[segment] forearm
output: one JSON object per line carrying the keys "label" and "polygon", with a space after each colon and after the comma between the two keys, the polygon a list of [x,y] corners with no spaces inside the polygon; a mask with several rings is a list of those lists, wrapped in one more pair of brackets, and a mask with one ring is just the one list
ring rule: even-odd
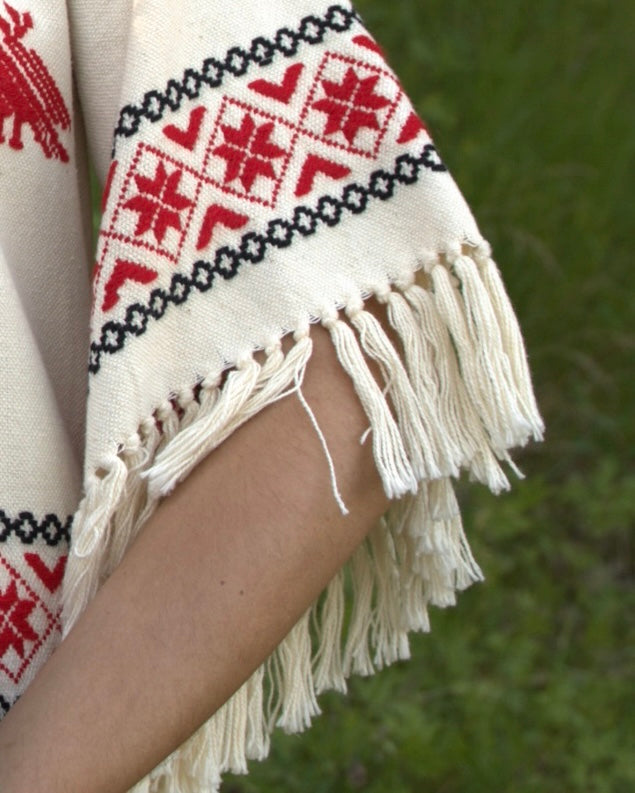
{"label": "forearm", "polygon": [[159,508],[121,564],[0,728],[0,793],[118,793],[130,787],[207,719],[271,652],[356,547],[387,505],[372,460],[371,444],[359,445],[367,423],[351,385],[336,360],[325,330],[314,329],[315,348],[303,390],[325,434],[336,465],[338,482],[351,515],[343,518],[334,499],[321,446],[299,401],[291,396],[266,409],[229,438]]}

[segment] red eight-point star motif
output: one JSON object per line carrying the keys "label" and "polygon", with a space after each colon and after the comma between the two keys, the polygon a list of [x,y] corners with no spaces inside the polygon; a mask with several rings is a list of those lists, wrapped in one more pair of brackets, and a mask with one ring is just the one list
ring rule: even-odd
{"label": "red eight-point star motif", "polygon": [[19,598],[15,580],[11,581],[5,593],[0,592],[0,660],[12,646],[20,657],[24,659],[24,641],[36,642],[39,637],[28,622],[28,618],[35,606],[35,601]]}
{"label": "red eight-point star motif", "polygon": [[213,150],[214,154],[226,160],[226,168],[224,180],[226,185],[238,178],[246,191],[250,192],[256,179],[260,176],[276,180],[278,178],[271,161],[285,156],[288,152],[271,142],[271,135],[276,125],[272,122],[267,122],[258,126],[250,114],[246,114],[243,118],[240,128],[235,128],[228,125],[221,125],[224,136],[225,142]]}
{"label": "red eight-point star motif", "polygon": [[341,83],[323,79],[322,83],[326,96],[313,104],[314,109],[326,113],[328,117],[324,134],[331,135],[341,131],[351,146],[361,128],[368,128],[374,130],[381,129],[376,112],[391,104],[391,99],[374,92],[380,75],[360,78],[353,68],[349,67]]}
{"label": "red eight-point star motif", "polygon": [[137,173],[134,177],[139,193],[128,200],[124,207],[138,213],[138,217],[135,233],[138,237],[151,230],[158,243],[162,243],[168,228],[173,228],[180,232],[181,228],[180,212],[192,206],[193,202],[189,198],[178,192],[182,172],[177,169],[168,174],[163,162],[159,160],[154,177],[150,178]]}

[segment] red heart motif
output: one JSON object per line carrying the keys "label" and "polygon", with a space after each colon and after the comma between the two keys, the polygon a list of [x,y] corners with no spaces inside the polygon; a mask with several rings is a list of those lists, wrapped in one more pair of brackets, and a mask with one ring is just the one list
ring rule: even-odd
{"label": "red heart motif", "polygon": [[65,556],[60,557],[55,567],[51,571],[38,555],[33,553],[25,553],[25,560],[38,577],[50,592],[54,593],[60,586],[64,575],[65,565],[67,557]]}
{"label": "red heart motif", "polygon": [[369,36],[359,35],[354,38],[353,42],[362,47],[363,47],[384,57],[384,53],[381,47],[371,38]]}
{"label": "red heart motif", "polygon": [[339,180],[349,175],[351,172],[350,168],[335,162],[313,154],[309,154],[303,166],[299,181],[298,181],[295,192],[296,197],[300,197],[306,195],[312,190],[314,181],[317,174],[324,174],[333,179]]}
{"label": "red heart motif", "polygon": [[197,250],[201,250],[207,247],[211,241],[216,226],[220,225],[235,230],[239,229],[245,226],[249,220],[248,216],[230,210],[218,204],[214,204],[208,208],[200,231],[197,246]]}
{"label": "red heart motif", "polygon": [[288,67],[281,83],[277,83],[261,79],[249,83],[249,88],[269,98],[288,104],[296,91],[301,74],[304,68],[303,64],[298,63]]}
{"label": "red heart motif", "polygon": [[421,131],[427,132],[427,127],[419,117],[413,111],[408,118],[402,129],[399,137],[397,141],[398,144],[404,144],[416,138]]}
{"label": "red heart motif", "polygon": [[206,110],[203,106],[199,106],[191,111],[187,128],[184,130],[179,128],[172,124],[166,125],[163,129],[163,134],[168,138],[179,145],[193,152],[196,145]]}
{"label": "red heart motif", "polygon": [[118,259],[115,267],[104,291],[104,298],[102,309],[105,312],[113,308],[119,302],[119,289],[128,281],[134,281],[140,283],[147,284],[153,281],[158,277],[158,273],[154,270],[133,262]]}

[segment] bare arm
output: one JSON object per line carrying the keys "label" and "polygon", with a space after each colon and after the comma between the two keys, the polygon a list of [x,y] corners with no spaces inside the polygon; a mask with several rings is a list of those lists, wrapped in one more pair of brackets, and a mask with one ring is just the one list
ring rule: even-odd
{"label": "bare arm", "polygon": [[338,363],[325,330],[313,330],[315,347],[303,390],[327,438],[337,469],[338,483],[351,514],[344,518],[335,503],[321,446],[297,398],[287,398],[266,409],[225,441],[159,508],[121,564],[15,708],[0,725],[1,793],[123,793],[201,725],[273,650],[363,538],[387,506],[372,458],[371,445],[358,442],[368,424],[348,379]]}

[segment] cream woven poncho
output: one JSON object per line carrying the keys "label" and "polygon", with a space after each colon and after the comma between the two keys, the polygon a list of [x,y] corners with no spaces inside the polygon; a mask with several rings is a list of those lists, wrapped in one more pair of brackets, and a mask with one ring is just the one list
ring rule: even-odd
{"label": "cream woven poncho", "polygon": [[[379,49],[348,2],[168,0],[15,0],[0,7],[0,608],[0,712],[7,711],[112,569],[160,498],[242,423],[282,395],[294,399],[311,355],[311,323],[324,325],[367,413],[376,465],[394,506],[345,570],[330,584],[316,611],[300,621],[266,667],[258,671],[212,720],[137,788],[140,792],[214,790],[224,770],[245,771],[246,759],[265,757],[272,725],[300,731],[318,711],[315,694],[330,687],[343,690],[349,673],[368,673],[408,654],[407,633],[428,628],[426,606],[453,604],[455,591],[481,577],[463,533],[450,479],[465,471],[497,492],[508,485],[499,462],[510,462],[507,449],[541,436],[542,423],[534,401],[521,336],[490,252],[428,135]],[[89,152],[105,190],[93,275],[86,163]],[[399,354],[363,302],[371,296],[385,304],[393,330],[403,343]],[[345,591],[354,597],[349,627],[340,642]],[[383,391],[368,369],[368,359],[377,361],[385,379]],[[280,339],[289,333],[295,343],[283,354]],[[270,703],[263,702],[263,686],[274,687]]]}

